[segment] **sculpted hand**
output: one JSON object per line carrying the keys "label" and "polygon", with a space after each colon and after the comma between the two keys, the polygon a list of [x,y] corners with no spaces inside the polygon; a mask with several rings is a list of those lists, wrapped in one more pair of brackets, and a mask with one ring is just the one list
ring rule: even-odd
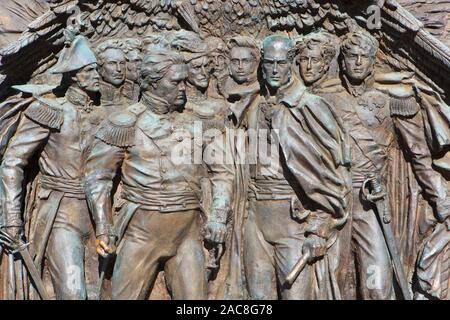
{"label": "sculpted hand", "polygon": [[222,223],[211,221],[209,222],[208,222],[205,228],[205,232],[204,237],[207,240],[217,244],[225,242],[226,233],[227,233],[227,225]]}
{"label": "sculpted hand", "polygon": [[24,233],[23,231],[23,227],[15,226],[11,226],[9,227],[4,228],[6,229],[1,230],[0,236],[0,240],[4,247],[8,252],[13,252],[18,249],[18,243],[19,241],[22,237]]}
{"label": "sculpted hand", "polygon": [[310,257],[309,262],[313,262],[312,261],[325,255],[327,250],[327,241],[324,239],[316,235],[311,235],[306,238],[302,248],[302,253],[305,254],[309,253]]}
{"label": "sculpted hand", "polygon": [[23,233],[23,227],[7,227],[6,231],[11,238],[15,240],[19,240],[22,237]]}
{"label": "sculpted hand", "polygon": [[98,254],[105,258],[110,254],[111,254],[115,253],[116,249],[113,238],[107,235],[101,235],[97,237],[96,242],[96,250]]}

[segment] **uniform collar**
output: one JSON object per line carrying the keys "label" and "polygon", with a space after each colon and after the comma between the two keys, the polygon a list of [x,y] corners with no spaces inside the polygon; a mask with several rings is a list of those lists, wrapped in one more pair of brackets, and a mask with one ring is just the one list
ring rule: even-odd
{"label": "uniform collar", "polygon": [[67,100],[78,108],[88,113],[89,113],[93,110],[94,104],[92,100],[86,92],[79,88],[74,86],[70,86],[72,87],[69,87],[65,95]]}
{"label": "uniform collar", "polygon": [[143,93],[141,99],[141,103],[145,105],[147,109],[158,115],[163,116],[167,115],[170,113],[170,109],[171,109],[169,104],[165,99],[152,94],[148,92],[144,92],[146,93]]}
{"label": "uniform collar", "polygon": [[123,85],[119,87],[116,87],[111,84],[104,81],[100,82],[102,94],[102,100],[108,102],[116,102],[120,101],[124,97],[129,100],[137,102],[139,95],[139,89],[138,85],[131,81],[126,79]]}
{"label": "uniform collar", "polygon": [[306,91],[306,87],[294,76],[289,83],[280,89],[277,95],[277,103],[283,103],[290,107],[294,107],[297,106],[301,98]]}
{"label": "uniform collar", "polygon": [[367,77],[366,77],[361,85],[357,86],[352,85],[345,74],[343,76],[344,81],[344,85],[349,93],[354,97],[358,97],[362,95],[366,92],[372,89],[375,83],[374,71]]}

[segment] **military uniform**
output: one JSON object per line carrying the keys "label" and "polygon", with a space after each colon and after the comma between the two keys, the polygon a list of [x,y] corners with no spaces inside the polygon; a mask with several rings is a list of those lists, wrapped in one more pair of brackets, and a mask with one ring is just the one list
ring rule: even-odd
{"label": "military uniform", "polygon": [[37,201],[32,217],[33,223],[30,227],[30,250],[39,266],[46,256],[57,299],[86,299],[86,288],[84,276],[84,255],[86,241],[92,233],[93,229],[82,183],[85,158],[97,126],[101,119],[97,109],[85,92],[71,86],[63,99],[38,97],[26,110],[20,122],[16,133],[10,142],[1,167],[1,180],[4,196],[2,205],[6,219],[6,226],[22,225],[22,196],[25,192],[23,184],[26,174],[27,166],[35,154],[39,155],[39,167]]}
{"label": "military uniform", "polygon": [[[307,234],[316,234],[327,238],[323,221],[327,220],[330,215],[320,210],[316,210],[308,216],[309,211],[304,208],[299,198],[301,188],[288,167],[278,141],[279,134],[271,134],[271,129],[277,130],[282,123],[272,123],[272,116],[276,109],[283,106],[296,107],[300,101],[296,98],[304,89],[297,79],[292,79],[272,101],[261,96],[260,102],[252,105],[243,121],[244,126],[258,134],[258,139],[250,143],[249,156],[250,167],[249,200],[249,208],[248,217],[244,223],[243,244],[245,274],[250,297],[254,299],[276,299],[279,291],[282,299],[312,299],[314,282],[311,271],[313,267],[308,264],[291,288],[281,288],[277,289],[277,285],[283,284],[286,278],[302,255],[302,246]],[[267,140],[267,150],[261,149]],[[301,197],[302,202],[307,198]],[[266,130],[267,135],[261,130]],[[299,192],[295,193],[294,188]]]}
{"label": "military uniform", "polygon": [[[161,99],[145,92],[140,102],[121,112],[110,116],[100,128],[96,135],[97,138],[87,164],[86,184],[90,205],[99,224],[111,224],[111,207],[110,194],[113,178],[120,167],[125,204],[115,225],[120,240],[112,281],[112,299],[143,299],[147,296],[156,276],[160,265],[164,265],[166,280],[173,299],[203,299],[207,297],[203,247],[200,231],[201,225],[200,181],[206,165],[212,185],[212,209],[209,217],[211,221],[226,223],[229,214],[232,191],[233,173],[229,166],[217,163],[206,163],[206,158],[198,160],[195,155],[197,151],[206,156],[206,149],[201,138],[196,137],[194,119],[190,116],[179,112],[167,113],[161,112],[160,106],[166,102]],[[181,150],[186,159],[175,159]]]}
{"label": "military uniform", "polygon": [[[117,104],[121,102],[129,105],[137,102],[139,98],[140,90],[139,86],[130,80],[126,79],[123,85],[118,88],[109,83],[102,81],[100,83],[101,100],[103,105],[108,106]],[[113,111],[119,111],[118,109]]]}
{"label": "military uniform", "polygon": [[438,208],[438,212],[449,212],[449,200],[445,183],[441,175],[432,168],[432,159],[426,140],[423,120],[419,111],[420,107],[416,100],[412,90],[387,88],[382,89],[375,87],[373,77],[369,77],[361,88],[353,88],[349,85],[345,88],[340,86],[336,87],[334,93],[326,93],[333,89],[328,88],[320,94],[334,103],[336,111],[340,116],[350,135],[352,156],[351,163],[351,169],[353,184],[352,228],[351,235],[358,263],[361,287],[361,294],[364,299],[394,299],[393,282],[393,274],[391,261],[382,231],[373,206],[364,198],[361,191],[362,185],[368,174],[372,173],[382,178],[383,185],[388,185],[388,167],[391,160],[392,151],[399,148],[399,144],[405,149],[404,154],[411,163],[415,176],[425,195],[434,208]]}

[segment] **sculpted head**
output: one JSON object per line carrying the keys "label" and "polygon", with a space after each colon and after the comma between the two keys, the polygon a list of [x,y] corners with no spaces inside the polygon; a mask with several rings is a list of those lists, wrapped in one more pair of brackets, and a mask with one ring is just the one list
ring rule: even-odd
{"label": "sculpted head", "polygon": [[97,54],[100,67],[100,73],[104,81],[116,87],[120,87],[124,83],[126,75],[126,56],[123,48],[123,44],[116,40],[107,40],[99,45],[97,48]]}
{"label": "sculpted head", "polygon": [[97,70],[97,58],[92,50],[88,41],[84,36],[76,36],[70,44],[70,45],[63,50],[57,62],[50,70],[51,73],[56,74],[61,74],[62,78],[61,82],[63,86],[68,87],[74,85],[88,93],[97,93],[100,89],[99,81],[100,77]]}
{"label": "sculpted head", "polygon": [[217,79],[221,79],[227,76],[227,46],[221,38],[209,36],[204,40],[208,47],[210,57],[212,61],[213,68],[212,75]]}
{"label": "sculpted head", "polygon": [[275,35],[264,38],[261,51],[262,55],[262,72],[265,82],[269,89],[276,90],[285,85],[291,80],[292,74],[292,67],[293,61],[296,51],[294,44],[289,38],[279,35]]}
{"label": "sculpted head", "polygon": [[76,85],[84,91],[94,93],[99,92],[100,88],[99,79],[100,81],[100,76],[97,70],[97,63],[92,63],[72,73],[71,78],[72,76],[72,82],[76,83]]}
{"label": "sculpted head", "polygon": [[124,49],[126,56],[126,78],[134,82],[137,82],[139,78],[139,69],[142,62],[142,58],[141,49],[142,45],[139,39],[132,38],[124,39]]}
{"label": "sculpted head", "polygon": [[155,46],[144,56],[141,67],[140,74],[140,84],[142,93],[148,92],[164,100],[172,107],[179,107],[184,105],[186,101],[185,86],[185,81],[188,75],[188,69],[182,56],[174,50],[157,46]]}
{"label": "sculpted head", "polygon": [[252,38],[243,36],[238,36],[231,39],[228,43],[229,58],[230,62],[229,67],[229,74],[234,81],[239,84],[242,84],[256,81],[257,75],[257,69],[259,64],[260,56],[258,45]]}
{"label": "sculpted head", "polygon": [[332,35],[324,31],[320,31],[309,34],[301,38],[297,43],[297,47],[299,52],[298,61],[301,76],[306,86],[308,86],[313,84],[324,77],[327,73],[331,63],[337,52],[337,44],[335,36]]}
{"label": "sculpted head", "polygon": [[378,41],[371,35],[366,32],[358,31],[347,34],[341,45],[342,63],[342,67],[343,71],[349,80],[356,83],[359,83],[363,81],[373,72],[376,59],[376,55],[379,45]]}
{"label": "sculpted head", "polygon": [[194,32],[186,31],[180,31],[175,33],[174,33],[170,42],[170,46],[175,49],[179,50],[188,66],[188,74],[187,83],[192,86],[204,92],[208,88],[211,76],[212,65],[207,44]]}

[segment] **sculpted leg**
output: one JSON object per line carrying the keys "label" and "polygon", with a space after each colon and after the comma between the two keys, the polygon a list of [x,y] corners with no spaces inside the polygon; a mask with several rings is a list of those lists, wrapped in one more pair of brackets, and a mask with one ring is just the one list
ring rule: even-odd
{"label": "sculpted leg", "polygon": [[84,258],[85,258],[85,239],[92,231],[92,227],[87,209],[87,205],[84,200],[79,200],[71,198],[63,198],[48,242],[46,256],[57,300],[84,300],[87,298],[86,287]]}
{"label": "sculpted leg", "polygon": [[363,299],[371,299],[384,300],[393,299],[393,272],[390,258],[382,231],[376,216],[372,209],[359,198],[359,190],[355,189],[354,194],[355,198],[353,210],[353,240],[356,246],[356,252],[359,275],[359,281],[360,291]]}
{"label": "sculpted leg", "polygon": [[274,263],[275,265],[273,247],[265,240],[257,222],[255,208],[256,210],[256,203],[250,200],[249,216],[245,223],[244,228],[243,250],[244,254],[244,266],[248,291],[250,299],[260,299],[273,300],[277,299],[277,294],[275,270]]}
{"label": "sculpted leg", "polygon": [[290,212],[291,210],[291,200],[279,200],[277,201],[262,201],[260,203],[265,205],[258,206],[258,223],[266,240],[273,245],[274,255],[274,265],[277,277],[278,289],[283,300],[303,300],[312,298],[312,281],[311,266],[307,265],[291,287],[282,287],[284,281],[296,263],[302,257],[302,246],[304,239],[304,225],[292,219]]}
{"label": "sculpted leg", "polygon": [[166,262],[165,269],[165,276],[168,286],[171,290],[173,299],[178,300],[203,300],[207,299],[207,285],[203,244],[200,237],[200,228],[199,213],[193,217],[194,221],[186,237],[178,248],[176,256],[171,258]]}
{"label": "sculpted leg", "polygon": [[159,252],[158,244],[155,240],[158,236],[154,234],[148,228],[154,217],[154,213],[138,210],[130,222],[123,239],[118,249],[112,280],[112,300],[136,300],[134,299],[144,300],[148,295],[151,287],[156,277],[160,257]]}

